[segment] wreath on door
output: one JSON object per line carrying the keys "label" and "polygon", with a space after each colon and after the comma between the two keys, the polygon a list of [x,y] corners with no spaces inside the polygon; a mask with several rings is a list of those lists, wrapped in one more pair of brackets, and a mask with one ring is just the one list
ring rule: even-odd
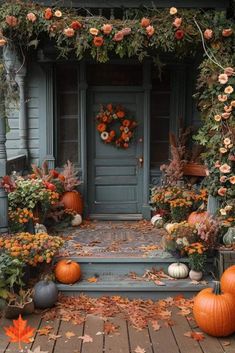
{"label": "wreath on door", "polygon": [[134,135],[134,131],[137,125],[136,121],[127,117],[127,114],[125,109],[119,105],[115,106],[109,104],[106,106],[102,105],[99,112],[96,117],[97,121],[97,130],[103,143],[113,145],[118,148],[127,149],[133,139]]}

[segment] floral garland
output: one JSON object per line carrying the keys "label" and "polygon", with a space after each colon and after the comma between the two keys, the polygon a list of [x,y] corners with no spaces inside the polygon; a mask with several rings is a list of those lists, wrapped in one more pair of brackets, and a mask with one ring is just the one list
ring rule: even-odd
{"label": "floral garland", "polygon": [[120,106],[113,106],[112,104],[108,104],[106,107],[102,105],[101,109],[96,118],[98,122],[97,126],[97,130],[100,134],[101,140],[106,144],[110,144],[115,146],[121,148],[127,149],[134,136],[134,130],[138,124],[135,120],[127,118],[125,110]]}

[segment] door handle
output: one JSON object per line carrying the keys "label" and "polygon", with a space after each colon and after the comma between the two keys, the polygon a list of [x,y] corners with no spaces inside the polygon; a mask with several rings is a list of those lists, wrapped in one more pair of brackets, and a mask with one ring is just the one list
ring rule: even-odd
{"label": "door handle", "polygon": [[139,157],[138,160],[139,167],[141,167],[142,169],[144,161],[143,157]]}

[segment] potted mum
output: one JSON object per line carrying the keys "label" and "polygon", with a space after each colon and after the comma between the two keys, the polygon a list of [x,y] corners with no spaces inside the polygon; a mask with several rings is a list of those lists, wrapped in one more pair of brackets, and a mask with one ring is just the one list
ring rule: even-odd
{"label": "potted mum", "polygon": [[195,281],[199,281],[201,280],[203,275],[203,271],[205,267],[207,257],[205,253],[206,249],[202,243],[198,242],[197,243],[193,243],[184,249],[188,254],[190,271],[189,274],[190,279]]}

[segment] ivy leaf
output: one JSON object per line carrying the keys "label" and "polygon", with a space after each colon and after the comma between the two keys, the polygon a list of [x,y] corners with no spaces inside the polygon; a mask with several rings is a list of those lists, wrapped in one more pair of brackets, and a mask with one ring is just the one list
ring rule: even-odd
{"label": "ivy leaf", "polygon": [[13,320],[13,325],[8,327],[4,327],[5,333],[10,339],[10,342],[17,343],[19,344],[19,348],[21,351],[21,344],[22,342],[26,343],[30,343],[30,340],[34,334],[35,329],[29,326],[27,326],[27,320],[23,320],[21,316],[20,314],[18,320]]}

